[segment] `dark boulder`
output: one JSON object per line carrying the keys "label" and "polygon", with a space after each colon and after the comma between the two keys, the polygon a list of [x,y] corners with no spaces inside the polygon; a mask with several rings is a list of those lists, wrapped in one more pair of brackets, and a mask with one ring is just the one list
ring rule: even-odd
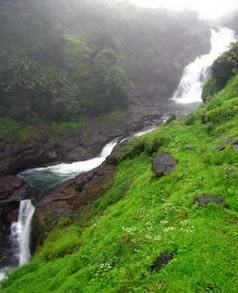
{"label": "dark boulder", "polygon": [[158,177],[165,176],[171,174],[174,169],[176,168],[177,164],[176,160],[172,157],[170,153],[166,152],[162,153],[160,153],[154,160],[152,166],[152,170],[156,175]]}
{"label": "dark boulder", "polygon": [[215,203],[223,207],[224,208],[229,208],[229,207],[222,198],[216,195],[210,195],[204,194],[199,196],[195,199],[195,201],[194,202],[200,206],[205,206],[210,203]]}
{"label": "dark boulder", "polygon": [[165,254],[161,256],[156,259],[156,260],[151,267],[151,271],[154,272],[158,272],[166,265],[170,262],[172,261],[173,257],[173,255],[171,254]]}

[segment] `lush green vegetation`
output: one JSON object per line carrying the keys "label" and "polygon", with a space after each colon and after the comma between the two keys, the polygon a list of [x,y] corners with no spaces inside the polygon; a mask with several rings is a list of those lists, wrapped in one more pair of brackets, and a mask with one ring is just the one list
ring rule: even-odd
{"label": "lush green vegetation", "polygon": [[17,123],[34,126],[39,124],[53,122],[66,123],[70,121],[77,122],[85,116],[97,116],[116,111],[123,111],[127,109],[132,90],[139,95],[144,95],[148,88],[153,88],[150,83],[160,83],[158,89],[163,89],[161,95],[166,96],[170,95],[176,86],[184,66],[198,54],[195,49],[200,44],[199,53],[208,50],[209,32],[208,26],[201,22],[195,13],[170,13],[166,11],[154,11],[134,7],[129,4],[110,3],[106,1],[94,1],[93,6],[90,0],[68,1],[61,1],[49,0],[36,3],[35,0],[15,0],[1,2],[0,7],[0,111],[1,118],[12,119],[12,123],[4,124],[5,129],[9,125],[9,132],[13,132],[10,124]]}
{"label": "lush green vegetation", "polygon": [[[101,200],[96,201],[90,214],[76,222],[64,218],[50,235],[42,247],[38,249],[31,263],[9,275],[9,279],[2,284],[2,292],[9,293],[60,292],[94,293],[103,292],[188,292],[237,292],[238,282],[237,232],[238,214],[238,153],[236,148],[238,139],[226,140],[237,136],[238,114],[238,75],[235,75],[215,97],[199,108],[197,112],[189,115],[186,119],[177,120],[143,137],[131,141],[118,156],[120,162],[114,184]],[[171,175],[160,178],[154,176],[151,169],[152,161],[158,152],[169,151],[177,160],[178,166]],[[225,201],[229,208],[224,208],[214,203],[201,207],[193,203],[196,197],[204,193],[217,195]],[[155,260],[165,253],[173,254],[173,260],[158,272],[151,272],[151,267]]]}
{"label": "lush green vegetation", "polygon": [[[216,60],[212,66],[211,71],[211,75],[209,79],[207,81],[203,89],[203,93],[202,96],[204,101],[206,101],[213,96],[224,87],[228,80],[229,80],[237,73],[238,69],[238,43],[236,43],[231,46],[231,49],[223,54]],[[228,90],[236,91],[236,87],[230,87],[230,89]]]}
{"label": "lush green vegetation", "polygon": [[8,1],[1,4],[0,35],[2,40],[0,48],[0,116],[18,121],[36,124],[42,121],[61,121],[78,120],[80,116],[87,114],[96,115],[126,108],[131,86],[118,55],[112,48],[108,47],[99,48],[98,52],[92,52],[92,48],[77,35],[68,35],[58,30],[56,20],[50,11],[50,2],[37,3],[30,1]]}
{"label": "lush green vegetation", "polygon": [[36,124],[31,125],[25,121],[23,122],[7,118],[0,118],[0,140],[11,143],[15,142],[17,140],[21,142],[27,142],[39,140],[43,141],[48,139],[53,136],[63,136],[69,132],[78,131],[83,129],[91,123],[91,125],[111,125],[124,126],[128,118],[127,112],[123,111],[110,111],[112,112],[105,113],[95,117],[89,117],[85,115],[81,115],[79,119],[75,120],[63,121],[52,121],[47,123],[47,121],[40,121]]}

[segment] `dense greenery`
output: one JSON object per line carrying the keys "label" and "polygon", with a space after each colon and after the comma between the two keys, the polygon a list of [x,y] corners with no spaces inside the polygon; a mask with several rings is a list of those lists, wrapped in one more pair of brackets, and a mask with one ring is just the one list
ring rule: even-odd
{"label": "dense greenery", "polygon": [[43,1],[27,0],[1,1],[0,8],[0,116],[9,119],[30,124],[36,124],[42,121],[61,121],[78,120],[83,115],[100,115],[108,112],[126,109],[132,92],[143,95],[148,89],[154,90],[150,83],[155,83],[165,96],[172,92],[177,83],[184,65],[194,58],[199,53],[208,49],[209,31],[207,26],[200,21],[195,13],[171,13],[164,11],[154,11],[134,7],[128,4],[111,3],[107,1],[96,1],[82,0],[78,1],[50,0]]}
{"label": "dense greenery", "polygon": [[[131,141],[120,154],[120,162],[114,184],[104,197],[95,203],[90,215],[76,223],[69,218],[62,219],[43,245],[36,253],[31,263],[9,275],[9,279],[2,284],[2,292],[8,293],[60,292],[70,293],[127,292],[224,292],[237,293],[238,277],[237,236],[238,202],[238,164],[237,140],[238,110],[238,75],[235,75],[216,96],[185,119],[179,119],[143,137]],[[176,159],[179,165],[171,175],[155,179],[151,169],[152,161],[158,152],[169,151]],[[225,208],[214,203],[201,207],[193,203],[195,198],[203,193],[219,195],[230,208]],[[151,267],[157,257],[166,253],[171,253],[174,259],[159,272],[151,272]]]}
{"label": "dense greenery", "polygon": [[203,100],[205,101],[211,97],[224,87],[228,80],[237,73],[238,69],[238,43],[236,43],[232,45],[231,49],[223,54],[216,60],[212,66],[211,71],[211,75],[209,79],[207,81],[203,89]]}
{"label": "dense greenery", "polygon": [[57,121],[78,119],[79,115],[88,112],[100,113],[126,107],[130,87],[130,83],[115,52],[111,49],[107,48],[100,49],[92,58],[90,48],[78,37],[64,35],[62,31],[58,31],[56,20],[50,12],[50,2],[45,1],[37,3],[31,0],[22,1],[8,1],[1,5],[0,34],[1,39],[0,54],[0,115],[20,121]]}

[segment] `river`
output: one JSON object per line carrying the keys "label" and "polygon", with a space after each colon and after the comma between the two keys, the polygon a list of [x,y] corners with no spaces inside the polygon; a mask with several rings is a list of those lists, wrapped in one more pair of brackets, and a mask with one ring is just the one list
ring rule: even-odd
{"label": "river", "polygon": [[[209,73],[209,69],[218,56],[228,49],[231,43],[236,41],[234,32],[227,28],[220,28],[211,31],[211,49],[208,54],[198,57],[184,69],[183,75],[177,89],[169,102],[165,105],[157,105],[164,107],[164,112],[167,112],[185,115],[195,110],[198,105],[202,102],[201,97],[203,83]],[[43,168],[37,168],[24,171],[19,175],[24,177],[27,182],[34,187],[43,191],[51,189],[55,187],[59,184],[65,181],[73,178],[81,174],[92,170],[101,165],[112,152],[116,145],[123,141],[144,135],[156,129],[154,128],[144,129],[136,133],[129,138],[117,138],[106,144],[99,155],[89,160],[75,162],[70,164],[62,163],[56,165]],[[35,209],[30,200],[25,200],[20,203],[19,210],[18,221],[12,224],[10,235],[13,249],[13,253],[19,266],[26,264],[31,259],[30,246],[31,224]],[[4,279],[6,271],[13,269],[7,267],[0,270],[0,280]],[[166,115],[163,120],[166,121]]]}

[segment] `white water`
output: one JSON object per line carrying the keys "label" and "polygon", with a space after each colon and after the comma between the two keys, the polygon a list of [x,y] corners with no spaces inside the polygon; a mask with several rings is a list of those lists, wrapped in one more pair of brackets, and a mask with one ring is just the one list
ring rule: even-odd
{"label": "white water", "polygon": [[[209,54],[198,57],[190,64],[185,69],[181,81],[172,99],[177,103],[182,104],[190,104],[196,102],[201,102],[202,85],[208,73],[209,69],[217,57],[229,48],[230,44],[235,41],[235,35],[233,31],[227,28],[220,28],[216,31],[212,29],[211,34],[211,50]],[[104,147],[101,153],[98,157],[89,160],[76,162],[68,164],[63,163],[43,168],[38,168],[30,169],[21,173],[21,175],[27,179],[28,176],[30,182],[36,181],[36,185],[44,182],[50,187],[50,180],[53,188],[57,184],[81,174],[92,170],[101,165],[111,153],[119,141],[116,139],[111,142]],[[138,137],[154,130],[154,128],[137,132],[131,137]],[[124,138],[121,142],[128,140],[130,138]],[[165,116],[163,123],[166,122],[167,117]]]}
{"label": "white water", "polygon": [[140,137],[153,131],[158,128],[156,127],[152,127],[154,128],[150,128],[145,130],[139,131],[135,133],[134,133],[132,137]]}
{"label": "white water", "polygon": [[182,78],[178,87],[174,94],[173,99],[175,102],[185,104],[197,102],[201,102],[202,91],[202,87],[205,80],[208,74],[209,69],[215,60],[224,52],[229,48],[230,44],[236,41],[235,37],[235,33],[231,29],[225,28],[219,28],[217,31],[213,30],[211,32],[211,50],[209,54],[198,57],[190,64],[185,68]]}
{"label": "white water", "polygon": [[4,280],[5,276],[5,273],[4,272],[0,272],[0,281]]}
{"label": "white water", "polygon": [[[39,168],[29,169],[19,174],[24,177],[28,182],[32,184],[36,187],[51,184],[51,187],[55,187],[57,184],[73,178],[79,175],[90,171],[100,166],[112,152],[115,147],[118,143],[122,143],[135,137],[139,137],[151,132],[158,127],[151,127],[135,133],[130,137],[122,139],[117,138],[112,141],[106,145],[102,150],[99,156],[91,159],[90,160],[80,161],[72,163],[63,163],[43,168]],[[162,123],[165,123],[169,117],[167,115],[164,115],[162,119]],[[36,180],[37,177],[40,180]]]}
{"label": "white water", "polygon": [[35,209],[30,200],[24,200],[20,202],[20,204],[18,217],[18,221],[12,224],[11,229],[11,239],[13,243],[14,247],[14,254],[18,262],[19,266],[21,266],[25,264],[29,261],[31,257],[30,248],[31,224]]}
{"label": "white water", "polygon": [[44,168],[40,168],[32,169],[26,171],[22,173],[21,173],[24,177],[24,174],[35,172],[43,172],[47,171],[54,174],[58,176],[67,177],[67,179],[72,178],[82,173],[88,172],[92,170],[101,165],[112,152],[116,145],[117,145],[118,141],[117,139],[116,139],[106,145],[102,150],[100,155],[97,157],[89,160],[76,162],[72,163],[63,163],[48,167]]}

